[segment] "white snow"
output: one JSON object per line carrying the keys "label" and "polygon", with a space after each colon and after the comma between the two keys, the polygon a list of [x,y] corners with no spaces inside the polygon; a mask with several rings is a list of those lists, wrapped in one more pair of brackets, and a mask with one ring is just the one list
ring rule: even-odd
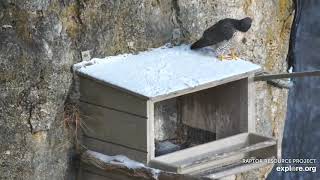
{"label": "white snow", "polygon": [[75,65],[75,70],[83,74],[90,76],[94,78],[139,94],[150,98],[159,96],[186,89],[215,81],[218,81],[236,75],[259,70],[260,66],[244,60],[229,60],[221,61],[217,59],[211,49],[204,49],[196,51],[190,50],[190,45],[182,45],[171,48],[165,47],[156,48],[149,51],[142,52],[136,55],[130,54],[124,54],[116,56],[112,56],[100,59],[95,58],[88,62],[79,63]]}
{"label": "white snow", "polygon": [[89,151],[90,154],[99,159],[107,163],[117,165],[125,166],[130,169],[134,169],[145,168],[145,165],[141,163],[134,161],[130,159],[125,156],[121,155],[111,156],[105,155],[97,152],[91,151]]}
{"label": "white snow", "polygon": [[154,168],[147,167],[143,164],[136,161],[134,161],[125,156],[122,155],[110,156],[93,151],[90,151],[89,149],[88,153],[96,158],[97,158],[106,163],[108,163],[114,165],[124,166],[128,168],[129,169],[138,169],[142,168],[149,169],[153,175],[154,179],[158,179],[158,176],[161,171],[157,169],[152,169]]}

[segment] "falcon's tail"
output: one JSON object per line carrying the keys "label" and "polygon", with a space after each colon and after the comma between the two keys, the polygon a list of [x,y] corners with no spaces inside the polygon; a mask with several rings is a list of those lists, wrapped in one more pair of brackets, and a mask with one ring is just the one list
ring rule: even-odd
{"label": "falcon's tail", "polygon": [[203,38],[200,39],[191,45],[191,49],[197,49],[208,46],[209,45],[205,39]]}

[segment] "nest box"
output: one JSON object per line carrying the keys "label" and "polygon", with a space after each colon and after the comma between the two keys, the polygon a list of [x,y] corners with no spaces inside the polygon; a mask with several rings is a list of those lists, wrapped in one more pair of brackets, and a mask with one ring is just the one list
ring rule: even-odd
{"label": "nest box", "polygon": [[159,48],[133,55],[129,54],[108,57],[103,59],[94,59],[88,62],[83,62],[75,66],[80,82],[80,103],[83,127],[82,143],[89,149],[109,155],[124,155],[132,159],[153,167],[172,172],[207,176],[216,178],[263,166],[265,163],[246,164],[242,159],[249,158],[265,159],[277,156],[277,145],[274,139],[255,134],[255,91],[253,79],[254,74],[261,70],[260,66],[244,60],[229,60],[221,61],[215,58],[209,50],[191,51],[187,45],[170,48]]}

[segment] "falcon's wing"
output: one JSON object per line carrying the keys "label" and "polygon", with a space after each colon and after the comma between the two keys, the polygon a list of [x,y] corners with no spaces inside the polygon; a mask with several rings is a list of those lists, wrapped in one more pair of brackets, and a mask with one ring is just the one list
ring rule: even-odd
{"label": "falcon's wing", "polygon": [[213,45],[221,42],[226,40],[230,40],[233,36],[235,32],[235,28],[234,28],[232,23],[227,20],[229,19],[225,19],[218,22],[218,23],[204,31],[203,36],[203,38],[207,39]]}
{"label": "falcon's wing", "polygon": [[210,42],[202,37],[202,38],[197,41],[191,45],[191,49],[197,49],[208,46],[212,45]]}
{"label": "falcon's wing", "polygon": [[192,43],[191,49],[196,49],[208,46],[217,44],[226,40],[228,40],[232,38],[235,31],[235,30],[232,24],[229,20],[230,19],[223,19],[225,20],[221,20],[217,23],[206,30],[204,32],[202,38],[193,44]]}

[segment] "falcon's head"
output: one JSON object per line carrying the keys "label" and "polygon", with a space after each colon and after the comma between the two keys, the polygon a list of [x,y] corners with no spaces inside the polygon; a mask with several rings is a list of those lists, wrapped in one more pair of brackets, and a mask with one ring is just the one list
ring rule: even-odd
{"label": "falcon's head", "polygon": [[236,29],[242,32],[247,32],[250,28],[252,23],[252,19],[250,17],[246,17],[246,18],[239,20],[236,26]]}

